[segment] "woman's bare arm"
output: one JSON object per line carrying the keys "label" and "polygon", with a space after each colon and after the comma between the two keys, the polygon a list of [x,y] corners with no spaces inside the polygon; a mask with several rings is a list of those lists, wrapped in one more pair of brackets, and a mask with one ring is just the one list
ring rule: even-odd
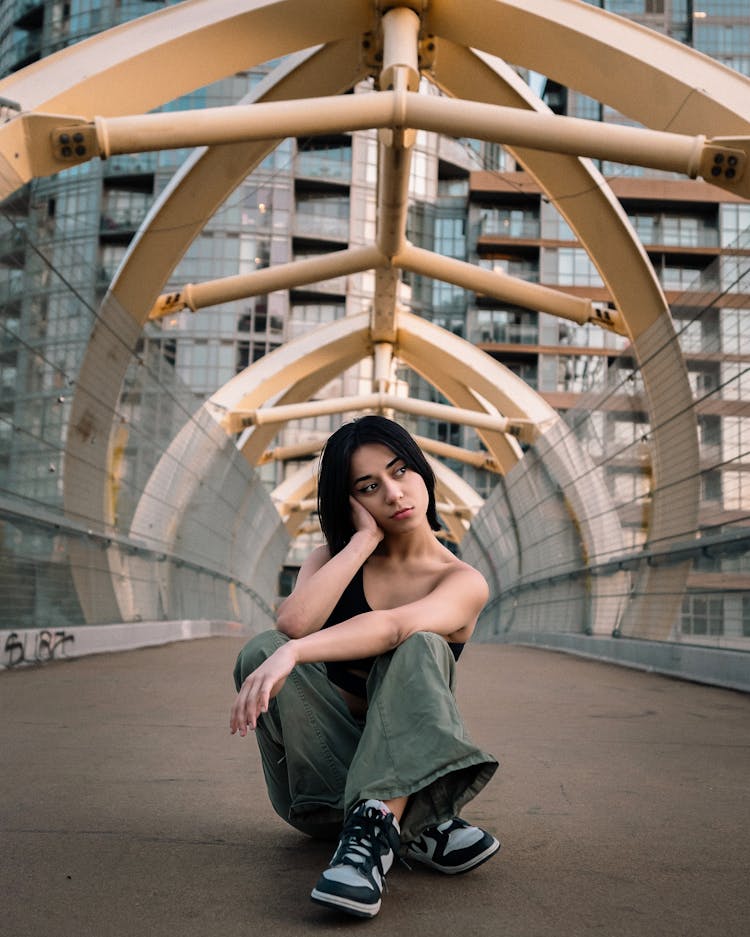
{"label": "woman's bare arm", "polygon": [[307,558],[300,569],[295,589],[279,606],[276,623],[277,629],[291,638],[300,638],[319,630],[328,618],[349,582],[382,540],[383,533],[372,518],[354,499],[350,499],[356,532],[344,549],[332,558],[327,547],[319,547]]}
{"label": "woman's bare arm", "polygon": [[480,612],[488,597],[487,585],[480,573],[466,565],[449,574],[427,597],[394,609],[367,612],[324,630],[310,633],[286,643],[246,678],[231,709],[230,730],[245,735],[248,726],[254,730],[260,714],[267,711],[270,700],[278,693],[292,669],[299,663],[355,659],[378,655],[394,649],[416,631],[430,631],[458,641],[466,641],[472,633]]}
{"label": "woman's bare arm", "polygon": [[292,642],[297,663],[358,659],[381,654],[394,649],[415,632],[429,631],[460,642],[467,642],[473,631],[478,617],[488,598],[488,588],[481,574],[469,566],[463,565],[447,576],[425,597],[393,609],[366,612],[326,629],[300,638]]}

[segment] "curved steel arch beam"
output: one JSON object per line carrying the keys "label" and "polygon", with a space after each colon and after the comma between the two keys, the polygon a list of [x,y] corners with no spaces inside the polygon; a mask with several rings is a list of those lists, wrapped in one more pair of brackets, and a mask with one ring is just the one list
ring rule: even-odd
{"label": "curved steel arch beam", "polygon": [[[650,326],[654,318],[668,311],[666,299],[646,253],[619,201],[604,178],[589,159],[509,146],[509,151],[539,184],[546,196],[564,217],[591,257],[619,308],[627,311],[625,323],[631,339],[641,328]],[[549,109],[506,63],[489,55],[477,53],[441,38],[433,75],[439,87],[447,93],[462,97],[469,95],[481,102],[545,112]]]}
{"label": "curved steel arch beam", "polygon": [[[291,3],[279,3],[275,4],[271,3],[257,3],[253,5],[253,10],[263,8],[264,12],[268,12],[271,8],[278,12],[278,9],[283,8],[287,14],[295,5]],[[236,11],[236,5],[220,3],[222,11],[226,10],[231,6],[233,11]],[[205,8],[205,2],[203,3],[194,3],[184,5],[196,9],[199,7]],[[570,8],[570,4],[565,4],[559,3],[554,6]],[[212,4],[212,14],[214,14],[219,4]],[[496,6],[516,6],[512,4],[501,4],[497,3]],[[487,4],[476,3],[475,4],[486,8]],[[466,12],[465,3],[462,7],[464,16]],[[536,11],[537,4],[533,4]],[[726,128],[721,129],[726,133]]]}
{"label": "curved steel arch beam", "polygon": [[284,392],[298,381],[331,364],[339,364],[341,371],[370,354],[372,350],[369,334],[369,313],[365,312],[339,319],[310,331],[288,342],[266,355],[222,386],[205,404],[217,422],[223,423],[228,432],[235,431],[227,426],[226,417],[234,410],[248,410],[260,407]]}
{"label": "curved steel arch beam", "polygon": [[459,2],[431,2],[423,15],[423,30],[462,46],[487,52],[515,65],[526,67],[608,104],[651,128],[688,133],[745,134],[750,126],[750,79],[694,50],[655,31],[578,0],[463,0]]}
{"label": "curved steel arch beam", "polygon": [[[130,21],[68,47],[0,81],[0,95],[19,102],[23,111],[43,111],[87,116],[125,114],[148,111],[213,82],[299,50],[342,39],[361,38],[376,22],[371,0],[328,0],[311,11],[309,0],[188,0]],[[159,74],[159,81],[150,80],[153,74]]]}
{"label": "curved steel arch beam", "polygon": [[[207,221],[240,184],[279,143],[274,140],[248,144],[228,144],[197,149],[185,162],[156,201],[130,245],[110,287],[111,294],[141,322],[145,321],[152,304],[174,268]],[[326,91],[336,94],[351,88],[364,74],[358,67],[359,41],[345,40],[292,56],[266,77],[240,104],[283,100],[291,96],[311,97]]]}
{"label": "curved steel arch beam", "polygon": [[[649,126],[683,132],[744,133],[750,124],[750,81],[676,42],[588,6],[566,3],[505,3],[501,0],[473,0],[485,12],[495,15],[500,7],[520,29],[520,19],[527,18],[524,35],[533,36],[534,54],[525,64],[619,108]],[[644,255],[614,197],[598,182],[591,186],[571,178],[572,185],[554,179],[565,158],[532,151],[515,150],[518,159],[536,177],[591,254],[622,313],[642,367],[653,433],[653,465],[657,485],[653,501],[649,537],[663,544],[697,527],[699,492],[699,462],[692,393],[663,295],[654,275],[637,258]],[[622,633],[639,634],[645,621],[663,621],[662,633],[665,637],[678,611],[687,578],[688,566],[641,570],[635,592],[642,597],[627,606]],[[453,93],[486,96],[493,82],[482,82],[465,49],[442,41],[436,68],[446,67],[445,82]],[[489,32],[472,43],[496,54],[506,53],[514,62],[520,61],[507,46],[508,32],[497,36]],[[470,16],[461,24],[443,25],[453,40],[468,39],[464,31],[472,28]],[[614,50],[619,64],[602,83],[595,62],[610,62]],[[571,31],[578,31],[573,45],[590,44],[589,54],[569,56]],[[659,95],[642,82],[645,74],[658,83]],[[656,600],[655,596],[672,594],[672,601]],[[505,76],[509,87],[519,83]],[[522,55],[532,55],[524,44]],[[441,15],[454,12],[443,7]]]}
{"label": "curved steel arch beam", "polygon": [[[588,159],[512,147],[511,153],[528,171],[565,218],[602,274],[632,338],[655,321],[666,335],[673,330],[666,300],[646,253],[621,206],[605,180]],[[624,540],[616,510],[601,477],[589,460],[578,457],[575,467],[566,460],[564,445],[545,446],[542,453],[554,478],[562,473],[566,500],[578,526],[586,557],[602,561],[624,550]],[[439,40],[435,79],[445,91],[462,96],[468,94],[484,102],[546,111],[546,107],[504,62],[487,55],[474,53],[445,40]],[[678,420],[679,439],[654,436],[655,461],[661,481],[693,475],[698,465],[697,435],[687,400],[692,398],[684,363],[676,343],[662,342],[664,350],[655,367],[645,366],[652,383],[663,378],[664,356],[670,356],[666,366],[674,383],[681,387],[682,413]],[[663,493],[656,494],[650,532],[657,539],[694,527],[697,522],[698,492],[695,484],[682,482],[688,496],[680,500],[679,518]],[[611,601],[612,583],[600,577],[590,579],[591,621],[594,632],[609,632],[629,625],[619,620],[626,606]],[[651,595],[669,590],[678,596],[684,591],[688,568],[643,569],[637,590]],[[664,408],[670,398],[657,393],[650,403],[652,421],[665,420]],[[662,620],[663,606],[658,609],[643,604],[638,614],[653,621]],[[523,557],[519,557],[519,573],[523,574]],[[552,436],[561,436],[559,427]]]}
{"label": "curved steel arch beam", "polygon": [[[222,424],[233,402],[248,391],[248,371],[253,381],[255,393],[264,401],[283,392],[290,380],[315,380],[315,374],[328,375],[332,362],[340,369],[356,362],[369,353],[367,329],[369,318],[366,314],[336,321],[327,327],[328,342],[323,344],[309,333],[267,355],[230,382],[201,407],[193,419],[185,424],[170,443],[154,469],[142,493],[131,524],[130,534],[155,549],[166,552],[173,550],[180,528],[180,519],[202,484],[199,475],[185,464],[181,454],[189,449],[192,464],[210,464],[216,445],[216,435],[226,438]],[[210,429],[201,434],[195,434],[194,423],[209,425]],[[173,494],[169,504],[162,504],[161,494],[167,490]]]}
{"label": "curved steel arch beam", "polygon": [[[250,146],[230,145],[197,151],[157,201],[128,252],[99,311],[99,324],[92,334],[77,381],[66,445],[64,504],[68,516],[83,516],[106,531],[112,521],[106,481],[110,459],[109,440],[121,386],[150,307],[172,270],[207,219],[276,144],[260,143]],[[350,40],[297,56],[257,88],[253,98],[275,99],[289,94],[314,95],[327,90],[340,91],[360,76],[357,65],[360,43]],[[109,617],[116,619],[117,599],[111,583],[98,583],[95,605],[85,610],[88,620],[99,620],[105,608]]]}
{"label": "curved steel arch beam", "polygon": [[[302,402],[340,374],[343,366],[333,359],[326,369],[319,369],[313,374],[296,381],[274,404],[282,406]],[[521,459],[521,451],[516,441],[506,434],[484,429],[481,436],[499,472],[507,472]],[[261,424],[248,431],[238,442],[238,446],[247,460],[254,465],[260,462],[266,449],[278,431],[277,426]],[[440,391],[458,407],[481,412],[491,412],[478,399],[471,389],[445,372],[440,373]],[[431,377],[424,375],[429,382]]]}
{"label": "curved steel arch beam", "polygon": [[[485,413],[497,412],[544,427],[559,419],[555,411],[521,379],[471,344],[410,313],[400,310],[397,319],[396,355],[459,406]],[[216,393],[207,404],[229,430],[238,429],[228,421],[231,411],[255,410],[283,393],[277,404],[299,402],[310,392],[310,385],[300,389],[303,382],[322,372],[323,364],[327,366],[324,376],[326,380],[372,353],[369,314],[362,313],[319,328],[277,349],[235,377]],[[509,436],[477,430],[499,465],[509,468],[521,458],[518,446]],[[257,463],[277,429],[257,427],[244,442],[243,450],[251,463]],[[317,377],[316,384],[323,387],[323,377]]]}
{"label": "curved steel arch beam", "polygon": [[306,522],[315,508],[314,502],[317,486],[315,467],[317,459],[311,459],[290,475],[271,492],[271,499],[274,503],[286,528],[287,532],[292,540]]}
{"label": "curved steel arch beam", "polygon": [[[587,462],[575,439],[555,410],[513,373],[469,343],[415,316],[402,313],[399,319],[399,358],[438,387],[452,400],[450,390],[442,386],[440,375],[449,374],[483,397],[507,417],[531,417],[543,431],[536,448],[549,463],[553,475],[563,491],[566,501],[578,523],[581,538],[588,556],[609,556],[622,550],[622,537],[616,513],[605,508],[612,503],[602,479],[595,473],[588,473],[586,488],[579,483],[581,467]],[[610,633],[618,626],[620,609],[612,604],[607,585],[596,582],[591,594],[591,619],[596,630]],[[519,554],[519,574],[524,574],[523,556]]]}
{"label": "curved steel arch beam", "polygon": [[[560,419],[559,415],[542,397],[520,378],[504,366],[472,344],[416,315],[402,310],[398,318],[397,352],[399,359],[422,375],[441,391],[444,373],[472,391],[472,395],[479,395],[505,417],[529,420],[543,429]],[[482,410],[478,397],[474,396],[475,404],[473,409]]]}

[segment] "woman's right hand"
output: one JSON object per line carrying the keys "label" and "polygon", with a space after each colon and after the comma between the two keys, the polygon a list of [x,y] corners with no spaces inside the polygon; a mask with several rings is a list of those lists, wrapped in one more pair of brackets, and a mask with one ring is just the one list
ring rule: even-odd
{"label": "woman's right hand", "polygon": [[372,514],[358,501],[350,494],[349,498],[351,509],[352,520],[356,532],[363,532],[371,534],[375,539],[377,544],[382,541],[384,534],[383,530],[378,526]]}
{"label": "woman's right hand", "polygon": [[292,642],[288,642],[279,648],[257,668],[247,676],[240,689],[231,710],[230,717],[230,730],[232,735],[238,731],[241,736],[245,736],[248,728],[255,730],[260,715],[268,711],[269,703],[280,691],[296,663]]}

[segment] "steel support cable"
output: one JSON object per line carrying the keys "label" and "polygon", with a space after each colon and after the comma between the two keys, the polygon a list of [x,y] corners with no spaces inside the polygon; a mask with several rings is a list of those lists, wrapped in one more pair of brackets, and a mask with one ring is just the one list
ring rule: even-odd
{"label": "steel support cable", "polygon": [[[731,459],[714,463],[707,468],[676,480],[660,486],[659,491],[664,492],[689,480],[702,477],[706,471],[710,471],[737,463],[750,454],[750,450],[740,453]],[[544,496],[538,499],[526,510],[515,515],[517,523],[532,516],[540,506],[546,503],[556,503],[561,489],[553,488]],[[615,510],[619,511],[624,508],[644,505],[650,500],[652,492],[645,493],[616,503]],[[527,546],[532,547],[539,546],[554,539],[554,534],[549,537],[527,541]],[[596,520],[607,516],[611,512],[607,511],[588,515],[587,519]],[[697,531],[692,529],[680,532],[674,535],[687,537]],[[649,541],[650,544],[657,544],[666,540],[671,540],[671,538],[657,538]],[[732,519],[731,525],[745,519],[741,517]],[[631,444],[612,456],[620,455],[629,448]],[[574,482],[580,481],[585,475],[575,477]],[[610,459],[596,467],[604,467]]]}
{"label": "steel support cable", "polygon": [[[154,380],[155,385],[162,389],[165,395],[185,417],[184,425],[192,424],[199,432],[208,437],[208,433],[195,418],[195,408],[189,409],[168,385],[163,384],[156,373],[147,366],[145,361],[141,356],[133,354],[132,349],[121,337],[86,300],[53,263],[45,255],[33,241],[23,232],[26,242],[50,271],[56,275],[70,292],[92,316],[99,326],[104,326],[139,367]],[[75,386],[78,392],[82,391],[87,397],[100,403],[88,388],[78,382],[77,375],[73,378],[49,359],[42,355],[43,360],[59,373],[64,375],[70,386]],[[107,411],[111,417],[132,426],[127,417],[117,409],[108,406]],[[7,332],[17,338],[27,349],[35,354],[40,354],[39,350],[9,330]],[[216,489],[220,500],[225,500],[221,489]],[[5,214],[6,219],[16,229],[15,222]],[[201,478],[189,468],[187,469],[196,479]],[[76,456],[77,461],[86,464],[80,456]]]}
{"label": "steel support cable", "polygon": [[[699,320],[707,310],[720,302],[723,297],[731,295],[733,290],[741,283],[744,278],[750,275],[750,267],[744,270],[729,284],[718,293],[712,295],[712,299],[697,312],[693,319],[689,320],[685,325],[676,335],[676,339],[688,328],[691,323]],[[629,369],[634,374],[642,371],[644,366],[648,364],[668,347],[674,339],[669,339],[664,341],[638,362],[633,357],[636,366]],[[596,398],[597,410],[622,388],[629,378],[625,376],[620,382],[609,387],[604,394]],[[566,419],[566,424],[571,432],[575,432],[577,426]],[[582,421],[590,419],[587,413],[582,416]],[[618,359],[625,360],[622,352]],[[581,407],[576,407],[571,413],[578,411]],[[591,394],[598,393],[592,390]],[[672,305],[678,306],[679,302]]]}
{"label": "steel support cable", "polygon": [[[594,405],[586,412],[580,411],[580,406],[575,409],[581,412],[581,418],[577,423],[564,419],[567,430],[561,437],[561,441],[576,433],[590,418],[591,413],[601,411],[603,405],[620,391],[630,378],[626,377],[619,382],[609,387],[606,392],[597,397]],[[711,391],[702,398],[694,400],[690,407],[686,407],[671,416],[668,422],[650,426],[649,435],[669,425],[670,421],[695,408],[695,404],[712,395],[715,391]],[[731,284],[722,291],[717,298],[699,312],[692,321],[699,320],[705,311],[726,295],[748,275],[750,270],[743,273]],[[616,453],[608,453],[606,460],[597,462],[575,479],[580,480],[635,443],[628,444]],[[665,342],[659,347],[646,357],[643,362],[631,369],[632,374],[639,373],[642,369],[643,365],[648,363],[668,346],[671,342]],[[743,371],[718,387],[717,391],[742,376]],[[508,485],[509,491],[513,486],[512,480]],[[685,330],[683,328],[676,338]]]}
{"label": "steel support cable", "polygon": [[[660,486],[659,491],[664,492],[689,480],[702,477],[708,471],[727,466],[739,461],[750,454],[750,449],[729,460],[715,463],[705,469]],[[547,503],[555,503],[562,489],[555,488],[550,490],[548,494],[538,499],[526,510],[515,515],[518,523],[533,515],[539,507]],[[615,510],[645,504],[652,496],[652,492],[647,492],[641,495],[618,502],[615,506]],[[607,516],[611,511],[607,511],[587,515],[587,519],[596,520]],[[528,542],[529,546],[537,546],[554,538],[550,537]],[[686,536],[695,531],[682,531],[674,536]],[[648,543],[658,543],[667,538],[650,539]],[[576,482],[580,481],[589,473],[585,473],[572,480]],[[597,468],[605,467],[611,459],[599,464]],[[613,457],[622,454],[629,446],[613,455]]]}
{"label": "steel support cable", "polygon": [[[50,455],[65,455],[66,460],[72,460],[81,465],[87,464],[85,459],[79,454],[65,453],[65,449],[42,436],[36,435],[26,428],[0,414],[0,420],[11,426],[15,433],[20,433],[39,444],[43,444],[49,451]],[[152,444],[155,448],[162,449],[161,441],[144,429],[142,424],[135,425],[128,421],[118,411],[112,411],[117,419],[123,420],[138,433],[139,439]],[[200,482],[206,484],[205,479],[194,471],[191,466],[180,462],[171,452],[165,450],[162,455],[168,455],[170,460]],[[232,503],[227,500],[222,488],[213,488],[212,491],[217,495],[217,499],[232,507]],[[77,385],[87,398],[94,400],[96,399],[88,388]],[[36,352],[33,346],[27,346],[30,351]],[[96,519],[92,516],[87,519],[95,523]],[[15,492],[17,497],[28,497]],[[163,389],[165,385],[157,385]],[[47,363],[52,364],[47,358]]]}
{"label": "steel support cable", "polygon": [[[220,569],[200,563],[178,554],[154,549],[133,541],[93,534],[68,528],[61,524],[49,524],[27,516],[21,520],[15,522],[12,518],[5,518],[5,522],[12,526],[24,524],[35,529],[54,529],[57,533],[103,550],[107,549],[110,545],[116,545],[134,555],[150,559],[155,562],[172,564],[177,569],[184,568],[236,586],[246,594],[264,611],[273,618],[274,612],[263,597],[245,582],[230,575]],[[66,568],[72,571],[90,572],[91,568],[90,564],[83,564],[68,558]],[[18,558],[21,562],[39,566],[40,558],[31,554],[13,554],[14,558]],[[128,577],[130,581],[141,582],[152,586],[153,579],[139,576],[131,572]],[[8,582],[17,583],[17,576],[6,577]],[[69,592],[63,587],[62,594],[67,597]],[[0,506],[0,518],[3,518],[3,510]],[[50,563],[42,561],[45,567]]]}

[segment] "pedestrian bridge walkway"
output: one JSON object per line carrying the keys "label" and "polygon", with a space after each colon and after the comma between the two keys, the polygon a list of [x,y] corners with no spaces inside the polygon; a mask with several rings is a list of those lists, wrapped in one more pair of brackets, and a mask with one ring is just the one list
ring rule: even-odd
{"label": "pedestrian bridge walkway", "polygon": [[0,708],[3,714],[0,879],[3,883],[2,931],[10,937],[162,937],[237,937],[342,933],[357,928],[376,934],[554,937],[649,935],[684,937],[739,937],[748,933],[750,914],[750,696],[536,649],[478,644],[469,647],[459,666],[459,698],[473,738],[501,759],[501,771],[463,815],[497,833],[504,846],[497,858],[469,875],[448,880],[422,869],[394,868],[380,915],[368,924],[338,916],[311,903],[308,894],[329,856],[330,847],[304,838],[275,817],[268,804],[254,740],[229,736],[227,715],[233,695],[230,673],[240,638],[209,638],[149,649],[89,657],[0,673]]}

